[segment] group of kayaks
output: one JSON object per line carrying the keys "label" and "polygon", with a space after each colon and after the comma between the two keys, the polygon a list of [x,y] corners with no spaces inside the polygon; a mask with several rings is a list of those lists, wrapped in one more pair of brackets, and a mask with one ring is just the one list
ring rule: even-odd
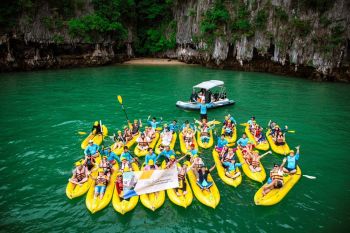
{"label": "group of kayaks", "polygon": [[[87,193],[86,198],[86,205],[90,212],[94,213],[106,207],[112,200],[112,204],[115,210],[121,214],[124,214],[134,209],[140,198],[142,204],[147,208],[154,211],[162,206],[165,200],[165,193],[174,204],[186,208],[191,205],[194,195],[198,201],[207,206],[214,208],[220,203],[220,193],[211,174],[208,174],[208,181],[213,183],[209,190],[201,189],[197,182],[197,177],[192,169],[188,170],[186,179],[187,185],[185,194],[179,189],[180,195],[176,194],[175,189],[170,189],[148,194],[144,194],[127,199],[123,199],[119,197],[115,184],[117,177],[116,171],[112,173],[104,195],[102,199],[94,198],[95,182],[93,178],[97,176],[97,167],[91,173],[87,182],[80,186],[68,182],[66,189],[66,195],[71,199],[81,196]],[[273,205],[281,201],[292,188],[297,183],[301,176],[301,170],[297,166],[297,173],[293,175],[286,175],[283,177],[284,183],[283,187],[279,189],[274,189],[264,196],[262,194],[263,186],[258,190],[253,198],[256,205]],[[271,148],[276,154],[286,155],[290,150],[287,144],[280,146],[276,146],[268,131],[266,134],[267,141],[260,143],[256,142],[254,137],[250,132],[249,127],[246,123],[245,128],[245,132],[247,136],[255,145],[255,149],[265,151]],[[233,173],[240,174],[235,178],[230,178],[225,174],[225,170],[221,162],[217,151],[213,149],[212,154],[216,167],[218,175],[223,182],[231,186],[236,187],[240,185],[242,181],[242,176],[238,167]],[[264,168],[261,163],[261,171],[257,172],[252,172],[247,164],[243,164],[242,169],[246,176],[251,179],[261,183],[265,181],[266,177],[266,173]],[[85,149],[90,139],[96,144],[101,145],[104,138],[108,136],[108,130],[106,126],[102,124],[102,134],[98,135],[90,134],[82,142],[81,147]],[[209,133],[210,137],[209,141],[205,143],[201,141],[200,133],[193,137],[192,143],[197,151],[199,146],[204,149],[211,148],[214,144],[214,134],[212,128]],[[174,132],[169,148],[174,149],[178,135],[179,137],[181,153],[186,154],[188,150],[181,131],[178,133]],[[156,132],[155,137],[149,145],[158,155],[160,152],[161,141],[159,132]],[[235,126],[232,136],[225,137],[230,147],[234,146],[237,139],[237,131]],[[134,154],[139,157],[145,156],[148,151],[141,150],[136,146],[134,150]],[[123,152],[123,148],[117,148],[115,143],[110,147],[114,153],[119,155]],[[242,151],[238,148],[236,151],[236,157],[242,164],[244,161]],[[138,135],[136,135],[126,144],[130,149],[136,142]],[[132,165],[134,171],[144,170],[134,161]],[[119,166],[117,162],[112,169],[119,171]],[[101,158],[97,157],[95,167],[99,164]],[[188,167],[191,166],[190,161],[186,161]],[[165,168],[164,161],[161,168]]]}

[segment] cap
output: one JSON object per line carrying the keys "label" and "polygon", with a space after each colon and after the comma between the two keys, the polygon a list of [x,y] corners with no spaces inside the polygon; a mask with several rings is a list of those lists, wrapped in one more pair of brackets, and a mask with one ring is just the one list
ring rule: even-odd
{"label": "cap", "polygon": [[93,143],[94,142],[91,138],[89,141],[89,143]]}
{"label": "cap", "polygon": [[148,163],[148,165],[154,165],[154,161],[153,160],[149,160]]}
{"label": "cap", "polygon": [[176,156],[172,155],[171,154],[170,159],[175,159],[175,157]]}

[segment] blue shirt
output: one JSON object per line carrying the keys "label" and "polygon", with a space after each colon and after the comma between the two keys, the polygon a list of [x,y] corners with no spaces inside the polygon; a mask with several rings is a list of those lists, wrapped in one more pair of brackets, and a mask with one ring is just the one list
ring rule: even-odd
{"label": "blue shirt", "polygon": [[174,151],[173,150],[169,150],[169,151],[164,150],[157,156],[156,160],[157,160],[161,157],[164,156],[169,159],[171,155],[175,155]]}
{"label": "blue shirt", "polygon": [[155,154],[153,152],[150,156],[149,152],[145,157],[145,164],[147,165],[150,160],[153,160],[155,162],[157,158]]}
{"label": "blue shirt", "polygon": [[102,149],[101,154],[107,156],[107,160],[109,161],[118,160],[116,161],[121,162],[119,157],[113,152],[112,151],[108,152],[108,150],[103,150]]}
{"label": "blue shirt", "polygon": [[243,165],[240,163],[236,163],[234,164],[230,162],[223,162],[223,165],[227,167],[228,167],[228,171],[230,172],[235,170],[237,168],[235,167],[240,167]]}
{"label": "blue shirt", "polygon": [[172,122],[169,126],[169,130],[174,132],[177,131],[178,131],[178,125],[173,123]]}
{"label": "blue shirt", "polygon": [[84,150],[84,154],[87,155],[93,155],[97,153],[99,149],[99,146],[95,144],[91,145],[88,145],[86,149]]}
{"label": "blue shirt", "polygon": [[297,162],[299,158],[299,153],[297,153],[297,154],[292,157],[293,156],[287,156],[287,168],[291,169],[295,169],[297,164]]}
{"label": "blue shirt", "polygon": [[249,140],[249,138],[244,138],[246,139],[241,138],[237,141],[237,145],[243,146],[244,147],[248,144]]}
{"label": "blue shirt", "polygon": [[198,150],[194,149],[192,150],[188,150],[188,154],[189,153],[193,156],[197,154],[198,152]]}
{"label": "blue shirt", "polygon": [[211,103],[205,104],[201,103],[200,105],[199,103],[200,110],[200,114],[207,114],[207,108],[211,107],[213,105]]}
{"label": "blue shirt", "polygon": [[252,120],[248,120],[247,124],[248,123],[250,125],[254,124],[253,123],[253,121]]}
{"label": "blue shirt", "polygon": [[133,158],[130,152],[129,151],[127,152],[123,152],[120,157],[120,158],[124,157],[130,162],[131,162]]}
{"label": "blue shirt", "polygon": [[227,144],[228,144],[228,141],[224,138],[225,139],[221,139],[221,137],[218,138],[217,147],[222,148]]}
{"label": "blue shirt", "polygon": [[153,129],[156,129],[158,124],[162,123],[160,122],[162,121],[158,122],[154,122],[149,120],[148,123]]}

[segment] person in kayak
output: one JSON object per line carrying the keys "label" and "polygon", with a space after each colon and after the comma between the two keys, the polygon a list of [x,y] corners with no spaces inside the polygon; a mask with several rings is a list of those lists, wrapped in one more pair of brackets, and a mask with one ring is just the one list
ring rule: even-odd
{"label": "person in kayak", "polygon": [[86,182],[88,181],[89,171],[85,165],[84,165],[83,161],[79,161],[75,163],[75,168],[73,171],[73,177],[69,179],[69,182],[73,183],[73,184],[81,186]]}
{"label": "person in kayak", "polygon": [[225,136],[232,137],[232,136],[234,132],[234,125],[233,125],[231,120],[229,119],[225,125],[223,125],[224,132]]}
{"label": "person in kayak", "polygon": [[188,167],[186,162],[185,162],[182,167],[178,167],[178,175],[179,187],[175,189],[176,193],[177,196],[181,196],[180,195],[179,191],[181,190],[183,195],[186,195],[187,193],[187,187],[186,176],[187,172],[191,170],[193,166],[193,164],[189,167]]}
{"label": "person in kayak", "polygon": [[222,151],[226,150],[228,152],[226,153],[222,153],[221,156],[218,157],[220,158],[222,163],[227,162],[231,162],[231,159],[232,161],[235,157],[235,153],[237,149],[238,148],[228,148],[228,150],[226,146],[225,146],[226,148]]}
{"label": "person in kayak", "polygon": [[92,134],[95,135],[102,134],[102,127],[98,121],[95,121],[91,131]]}
{"label": "person in kayak", "polygon": [[285,145],[285,135],[281,132],[283,131],[278,131],[280,132],[276,133],[277,135],[275,140],[275,144],[279,146],[284,145]]}
{"label": "person in kayak", "polygon": [[295,152],[292,150],[290,150],[290,155],[286,157],[287,161],[286,165],[283,169],[284,172],[290,174],[294,174],[296,173],[297,165],[300,155],[299,153],[300,151],[300,146],[297,146],[296,149],[296,155]]}
{"label": "person in kayak", "polygon": [[153,130],[157,130],[155,129],[159,126],[158,125],[162,123],[162,118],[161,116],[159,123],[154,116],[152,119],[153,120],[149,120],[151,116],[148,116],[147,121],[149,125],[150,126],[151,126]]}
{"label": "person in kayak", "polygon": [[203,158],[201,158],[196,154],[197,155],[192,156],[190,160],[191,164],[193,165],[193,169],[192,169],[194,172],[197,178],[198,176],[198,171],[203,165],[204,167],[204,163],[202,159]]}
{"label": "person in kayak", "polygon": [[173,135],[171,131],[170,132],[167,124],[164,124],[163,130],[161,134],[160,135],[161,141],[161,145],[164,147],[170,145],[170,144],[172,140]]}
{"label": "person in kayak", "polygon": [[83,163],[88,169],[90,172],[95,166],[95,158],[93,156],[87,155],[86,155]]}
{"label": "person in kayak", "polygon": [[198,171],[197,183],[201,189],[201,190],[205,190],[209,192],[210,192],[209,188],[213,185],[213,183],[208,181],[208,174],[212,172],[214,169],[216,165],[215,164],[209,169],[203,165]]}
{"label": "person in kayak", "polygon": [[169,160],[166,165],[166,168],[170,169],[169,168],[177,167],[177,165],[179,162],[180,161],[186,157],[187,156],[185,153],[185,155],[178,159],[176,159],[175,155],[171,155],[169,158]]}
{"label": "person in kayak", "polygon": [[109,179],[112,171],[112,165],[108,162],[107,157],[108,156],[103,156],[101,161],[99,165],[99,168],[102,168],[104,171],[105,175],[109,176],[108,177]]}
{"label": "person in kayak", "polygon": [[188,152],[186,154],[191,156],[191,157],[198,154],[198,150],[195,149],[195,145],[193,144],[191,144],[190,147],[190,149],[186,151]]}
{"label": "person in kayak", "polygon": [[147,137],[146,137],[144,133],[141,133],[140,137],[138,137],[136,141],[137,141],[138,145],[136,146],[141,150],[147,150],[151,141],[151,139]]}
{"label": "person in kayak", "polygon": [[253,152],[247,153],[243,156],[250,169],[253,173],[256,172],[260,172],[262,170],[260,160],[265,156],[268,154],[272,154],[271,150],[261,155],[256,151],[251,151]]}
{"label": "person in kayak", "polygon": [[173,134],[179,130],[179,127],[177,123],[177,119],[176,121],[175,118],[171,124],[169,124],[169,128],[170,132],[174,133]]}
{"label": "person in kayak", "polygon": [[189,102],[193,103],[197,102],[198,96],[198,95],[195,90],[193,90],[189,100]]}
{"label": "person in kayak", "polygon": [[237,123],[234,117],[229,114],[225,116],[225,120],[223,121],[223,125],[227,125],[230,119],[230,123],[234,125],[238,124]]}
{"label": "person in kayak", "polygon": [[215,120],[208,122],[207,121],[207,120],[203,118],[201,122],[195,119],[194,118],[196,124],[198,124],[198,128],[200,133],[200,138],[203,143],[208,143],[210,139],[210,136],[209,131],[211,130],[211,126],[213,125]]}
{"label": "person in kayak", "polygon": [[163,157],[164,157],[165,161],[168,162],[170,158],[170,156],[174,155],[175,157],[175,152],[169,148],[171,147],[169,146],[165,146],[165,148],[157,157],[155,161],[158,162],[159,162],[159,159]]}
{"label": "person in kayak", "polygon": [[253,124],[254,122],[255,124],[256,120],[255,116],[253,116],[250,118],[251,119],[247,121],[247,124],[249,124],[250,128]]}
{"label": "person in kayak", "polygon": [[102,148],[100,152],[101,155],[107,156],[107,159],[109,163],[113,165],[117,162],[121,162],[119,157],[113,152],[112,152],[110,147],[108,147],[105,149],[103,145]]}
{"label": "person in kayak", "polygon": [[122,131],[118,130],[117,135],[114,134],[113,139],[113,140],[115,143],[113,147],[113,150],[122,148],[126,143],[126,141],[122,133]]}
{"label": "person in kayak", "polygon": [[123,136],[125,140],[125,145],[130,141],[134,138],[133,137],[131,130],[127,127],[129,126],[124,126],[124,134]]}
{"label": "person in kayak", "polygon": [[241,147],[246,147],[249,141],[249,138],[246,137],[248,136],[244,133],[243,133],[241,138],[237,141],[237,145]]}
{"label": "person in kayak", "polygon": [[199,106],[200,110],[200,117],[201,121],[203,119],[207,119],[207,109],[213,106],[213,104],[211,103],[205,103],[205,100],[202,100],[201,103],[197,104]]}
{"label": "person in kayak", "polygon": [[190,145],[193,144],[194,133],[192,129],[190,128],[188,128],[183,135],[183,138],[185,142],[186,148],[190,148]]}
{"label": "person in kayak", "polygon": [[222,163],[224,168],[225,168],[225,174],[228,178],[235,179],[241,175],[240,171],[238,169],[238,171],[236,170],[237,168],[242,166],[245,163],[238,163],[234,160],[236,159],[233,159],[229,161],[225,161]]}
{"label": "person in kayak", "polygon": [[218,141],[216,147],[215,145],[215,150],[220,153],[223,150],[224,146],[228,144],[228,142],[225,138],[225,134],[222,134],[221,137],[218,137]]}
{"label": "person in kayak", "polygon": [[109,177],[104,174],[104,170],[102,168],[98,169],[98,175],[95,179],[95,186],[94,199],[98,198],[97,197],[98,195],[100,200],[102,199],[105,193],[106,188],[109,181]]}
{"label": "person in kayak", "polygon": [[139,133],[139,130],[141,126],[142,128],[142,123],[141,119],[137,120],[138,119],[135,119],[133,124],[132,125],[128,119],[129,129],[130,127],[131,131],[132,135],[135,136]]}
{"label": "person in kayak", "polygon": [[154,165],[154,160],[149,160],[148,163],[144,168],[145,171],[150,170],[158,170],[158,167],[155,163]]}
{"label": "person in kayak", "polygon": [[117,179],[115,183],[115,187],[117,191],[119,197],[122,198],[123,198],[123,176],[121,172],[118,172],[117,175]]}
{"label": "person in kayak", "polygon": [[124,146],[124,150],[121,155],[120,157],[122,158],[123,157],[127,159],[129,163],[136,162],[138,163],[138,158],[134,157],[130,152],[128,146]]}
{"label": "person in kayak", "polygon": [[146,137],[148,137],[150,139],[154,139],[155,137],[155,130],[152,129],[154,128],[146,126],[145,129],[144,133]]}
{"label": "person in kayak", "polygon": [[150,160],[156,161],[157,156],[154,153],[152,148],[148,148],[148,152],[146,156],[145,157],[145,164],[147,165]]}
{"label": "person in kayak", "polygon": [[121,172],[132,171],[132,167],[131,162],[128,161],[127,158],[126,158],[122,156],[121,155],[120,161],[121,159],[121,163],[120,170]]}
{"label": "person in kayak", "polygon": [[95,157],[99,156],[99,147],[96,143],[95,145],[93,140],[89,140],[89,141],[88,145],[84,151],[84,155],[86,156],[90,156]]}
{"label": "person in kayak", "polygon": [[282,164],[279,166],[278,164],[274,164],[274,168],[270,171],[270,176],[266,184],[264,185],[262,195],[264,196],[272,190],[282,188],[284,184],[283,179],[284,171],[283,173],[283,168],[286,162],[286,158],[284,158]]}

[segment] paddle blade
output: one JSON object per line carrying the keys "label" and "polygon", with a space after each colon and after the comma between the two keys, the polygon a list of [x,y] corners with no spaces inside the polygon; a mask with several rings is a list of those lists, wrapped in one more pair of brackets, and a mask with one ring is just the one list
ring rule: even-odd
{"label": "paddle blade", "polygon": [[88,133],[79,131],[78,134],[83,135],[87,134]]}
{"label": "paddle blade", "polygon": [[180,155],[178,154],[182,154],[178,151],[176,151],[175,154]]}
{"label": "paddle blade", "polygon": [[212,123],[214,124],[218,125],[216,124],[221,124],[221,122],[216,120]]}
{"label": "paddle blade", "polygon": [[121,105],[123,101],[121,96],[119,94],[118,96],[117,99],[118,97],[118,101]]}
{"label": "paddle blade", "polygon": [[240,125],[242,126],[246,126],[248,124],[246,123],[241,123]]}
{"label": "paddle blade", "polygon": [[309,179],[316,179],[316,177],[314,176],[307,175],[303,175],[303,177],[305,177]]}
{"label": "paddle blade", "polygon": [[286,131],[289,133],[295,133],[295,130],[288,130],[290,131]]}

